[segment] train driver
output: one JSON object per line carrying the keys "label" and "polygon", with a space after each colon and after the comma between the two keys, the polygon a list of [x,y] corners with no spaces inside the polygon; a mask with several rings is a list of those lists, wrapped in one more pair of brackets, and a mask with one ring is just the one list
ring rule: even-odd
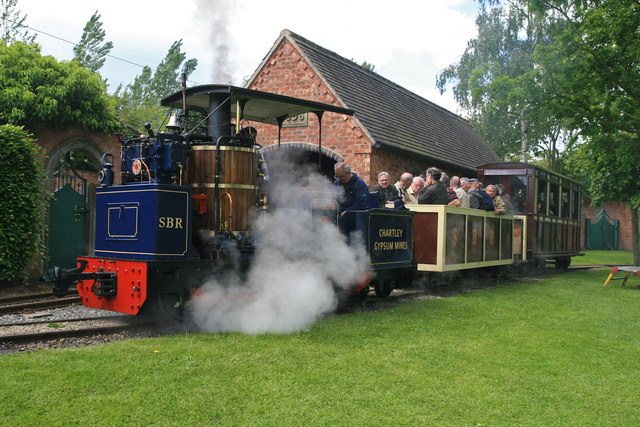
{"label": "train driver", "polygon": [[342,198],[339,202],[339,210],[342,217],[345,212],[352,210],[363,210],[367,209],[367,196],[369,192],[366,184],[355,172],[351,172],[350,166],[344,162],[335,163],[334,170],[334,186],[338,188],[341,186],[344,192]]}

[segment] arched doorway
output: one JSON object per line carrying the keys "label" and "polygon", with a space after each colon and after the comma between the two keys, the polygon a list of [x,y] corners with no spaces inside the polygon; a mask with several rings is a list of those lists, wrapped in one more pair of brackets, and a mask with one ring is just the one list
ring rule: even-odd
{"label": "arched doorway", "polygon": [[69,268],[76,266],[76,257],[90,253],[92,246],[92,218],[89,214],[93,214],[95,188],[97,181],[97,172],[100,168],[102,151],[89,140],[79,137],[75,137],[63,141],[50,151],[46,167],[48,178],[47,187],[54,196],[50,199],[48,217],[48,227],[46,240],[47,258],[45,278],[50,279],[52,270],[54,266]]}
{"label": "arched doorway", "polygon": [[335,163],[344,161],[344,157],[330,149],[324,148],[319,152],[317,144],[289,142],[278,145],[270,145],[263,148],[263,153],[268,165],[270,161],[279,161],[283,158],[291,165],[296,167],[290,169],[294,174],[297,172],[305,173],[310,170],[315,171],[333,181]]}

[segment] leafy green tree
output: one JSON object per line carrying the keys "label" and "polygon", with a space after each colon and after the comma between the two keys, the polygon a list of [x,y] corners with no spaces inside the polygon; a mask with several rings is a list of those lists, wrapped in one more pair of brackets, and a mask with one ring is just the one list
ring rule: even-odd
{"label": "leafy green tree", "polygon": [[0,236],[0,281],[10,281],[17,278],[26,279],[28,265],[34,252],[42,249],[41,242],[43,199],[43,190],[41,184],[46,177],[43,166],[39,158],[41,153],[27,133],[22,129],[13,125],[3,124],[0,128],[0,163],[4,166],[0,176],[0,186],[2,190],[0,194]]}
{"label": "leafy green tree", "polygon": [[543,98],[544,93],[538,85],[538,71],[532,56],[538,46],[550,43],[545,21],[527,8],[526,1],[509,1],[506,8],[493,1],[481,1],[482,7],[476,19],[478,34],[477,38],[470,40],[459,62],[448,67],[439,74],[436,83],[442,93],[452,83],[454,96],[462,108],[470,115],[471,122],[485,140],[489,142],[498,155],[506,159],[513,159],[518,156],[524,162],[527,154],[548,158],[547,166],[554,170],[559,153],[558,146],[568,142],[568,135],[561,121],[553,120],[546,112],[546,105]]}
{"label": "leafy green tree", "polygon": [[84,27],[80,42],[73,49],[74,55],[74,59],[82,66],[86,68],[93,73],[97,73],[101,69],[104,64],[106,57],[110,52],[114,44],[110,41],[105,41],[105,32],[100,21],[101,15],[96,11],[91,17]]}
{"label": "leafy green tree", "polygon": [[[372,63],[368,63],[367,61],[363,61],[360,65],[364,68],[371,71],[375,72],[375,65]],[[350,58],[352,62],[356,62],[354,58]]]}
{"label": "leafy green tree", "polygon": [[39,45],[16,42],[10,45],[0,43],[0,80],[2,84],[0,92],[0,122],[23,126],[32,132],[36,132],[43,122],[61,128],[73,123],[79,124],[85,128],[104,133],[111,133],[118,129],[119,123],[116,118],[116,101],[108,95],[105,84],[98,75],[93,75],[75,62],[58,62],[51,56],[41,56]]}
{"label": "leafy green tree", "polygon": [[35,41],[36,35],[29,32],[25,27],[24,23],[27,16],[20,13],[20,11],[16,10],[17,0],[0,0],[0,41],[7,43],[15,41],[22,41],[26,43],[32,43]]}
{"label": "leafy green tree", "polygon": [[154,72],[149,66],[144,67],[142,73],[135,78],[133,83],[128,85],[124,88],[120,87],[116,92],[119,102],[120,113],[124,122],[139,129],[147,122],[151,123],[154,127],[159,127],[166,114],[166,108],[159,106],[161,99],[181,89],[181,75],[184,74],[188,76],[197,68],[197,59],[186,59],[186,53],[182,52],[182,39],[173,43],[165,57]]}
{"label": "leafy green tree", "polygon": [[640,249],[637,211],[640,206],[640,186],[636,183],[640,172],[640,55],[640,3],[636,0],[530,0],[531,9],[547,16],[556,41],[537,50],[535,58],[541,69],[542,86],[546,88],[549,105],[556,117],[569,121],[585,141],[573,162],[578,171],[591,178],[589,188],[595,203],[610,199],[626,202],[632,209],[632,222],[634,265],[640,265]]}

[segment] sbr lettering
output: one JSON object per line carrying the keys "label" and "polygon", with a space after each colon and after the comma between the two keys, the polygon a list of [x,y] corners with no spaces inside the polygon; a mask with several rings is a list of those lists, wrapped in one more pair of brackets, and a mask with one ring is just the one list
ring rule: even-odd
{"label": "sbr lettering", "polygon": [[182,218],[178,217],[160,217],[159,220],[159,228],[172,228],[181,229],[183,228],[182,223]]}

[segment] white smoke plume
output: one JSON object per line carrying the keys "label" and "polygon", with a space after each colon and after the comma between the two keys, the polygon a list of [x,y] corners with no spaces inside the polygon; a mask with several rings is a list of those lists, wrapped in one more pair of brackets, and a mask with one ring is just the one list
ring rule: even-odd
{"label": "white smoke plume", "polygon": [[271,203],[268,215],[260,220],[264,231],[259,240],[250,270],[243,280],[237,272],[229,272],[222,277],[213,277],[203,286],[201,295],[191,300],[188,306],[193,320],[202,330],[214,332],[231,331],[254,334],[269,333],[290,333],[305,328],[336,308],[339,292],[346,292],[355,284],[362,281],[370,267],[369,258],[361,236],[353,235],[348,239],[339,232],[334,224],[312,217],[309,205],[311,200],[332,192],[332,184],[327,178],[311,172],[294,171],[291,166],[296,161],[286,160],[278,168],[272,158],[269,167],[273,177],[279,176],[286,179],[272,179],[269,183]]}
{"label": "white smoke plume", "polygon": [[234,65],[230,54],[232,50],[233,39],[230,32],[229,24],[235,3],[230,0],[196,0],[199,13],[199,17],[209,29],[209,43],[211,47],[211,52],[213,56],[212,79],[212,83],[219,84],[226,84],[231,82],[233,78]]}

